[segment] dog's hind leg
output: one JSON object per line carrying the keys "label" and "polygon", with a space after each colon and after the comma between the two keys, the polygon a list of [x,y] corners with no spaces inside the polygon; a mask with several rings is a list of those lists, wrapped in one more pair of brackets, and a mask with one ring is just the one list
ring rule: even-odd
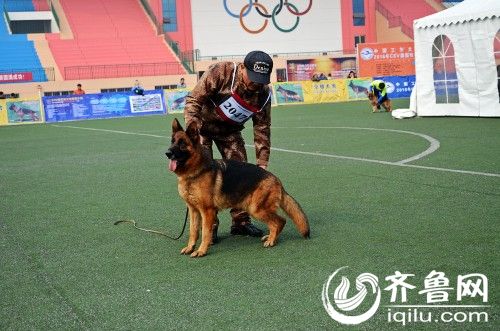
{"label": "dog's hind leg", "polygon": [[255,217],[261,220],[266,223],[269,229],[269,234],[262,237],[263,245],[265,247],[271,247],[276,245],[278,237],[284,227],[286,223],[285,219],[274,212],[269,212],[263,211],[255,215]]}
{"label": "dog's hind leg", "polygon": [[188,243],[186,247],[185,247],[181,250],[181,254],[190,254],[194,251],[196,243],[198,239],[199,233],[199,229],[200,219],[201,217],[198,211],[194,208],[190,206],[188,206],[189,210],[190,222],[190,229]]}
{"label": "dog's hind leg", "polygon": [[382,105],[383,105],[384,109],[388,112],[391,112],[392,110],[392,104],[391,100],[385,100]]}
{"label": "dog's hind leg", "polygon": [[217,213],[216,209],[208,209],[200,210],[202,222],[202,236],[201,243],[199,247],[196,251],[192,252],[191,257],[201,257],[206,255],[209,247],[212,241],[212,233],[213,227],[216,221]]}

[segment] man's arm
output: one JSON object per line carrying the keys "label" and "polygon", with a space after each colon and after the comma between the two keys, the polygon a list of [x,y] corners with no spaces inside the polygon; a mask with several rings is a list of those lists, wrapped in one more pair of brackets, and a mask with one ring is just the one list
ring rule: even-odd
{"label": "man's arm", "polygon": [[380,90],[380,95],[378,99],[378,104],[381,104],[382,103],[382,99],[386,96],[387,92],[386,88],[384,88],[381,92]]}
{"label": "man's arm", "polygon": [[270,99],[260,113],[256,114],[253,118],[254,144],[255,144],[256,156],[257,165],[266,170],[269,160],[270,154],[270,143],[271,145],[270,137],[271,115],[271,101]]}
{"label": "man's arm", "polygon": [[202,106],[210,101],[210,96],[216,94],[222,84],[221,73],[223,73],[223,67],[219,64],[215,64],[208,69],[201,78],[193,89],[186,98],[186,105],[184,109],[184,114],[186,126],[188,126],[191,122],[195,122],[200,128],[201,124],[201,112]]}

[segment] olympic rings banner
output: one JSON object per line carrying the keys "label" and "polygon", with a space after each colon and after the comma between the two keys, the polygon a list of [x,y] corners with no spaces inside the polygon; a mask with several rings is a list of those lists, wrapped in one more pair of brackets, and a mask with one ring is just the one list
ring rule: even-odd
{"label": "olympic rings banner", "polygon": [[27,124],[40,123],[44,122],[43,112],[40,105],[40,100],[36,99],[0,99],[0,125]]}
{"label": "olympic rings banner", "polygon": [[[239,20],[240,25],[242,29],[251,34],[256,34],[260,33],[266,29],[270,19],[275,29],[281,32],[286,33],[290,32],[296,29],[300,22],[300,18],[311,10],[313,0],[308,0],[308,6],[303,10],[299,10],[296,5],[287,0],[279,0],[276,6],[272,7],[272,10],[267,9],[263,4],[258,2],[258,0],[249,0],[247,4],[244,5],[238,13],[232,12],[228,7],[228,0],[223,0],[224,9],[226,10],[227,14],[234,18]],[[249,28],[245,23],[245,17],[254,9],[263,19],[263,23],[259,28],[253,29]],[[286,27],[279,25],[277,17],[281,12],[282,17],[285,10],[296,18],[295,19],[294,23]]]}
{"label": "olympic rings banner", "polygon": [[324,0],[320,3],[316,0],[219,0],[215,1],[199,0],[191,0],[193,36],[194,46],[199,49],[202,57],[217,56],[221,54],[243,54],[256,49],[261,49],[271,54],[278,53],[316,52],[328,45],[329,49],[342,49],[342,40],[334,32],[342,30],[340,11],[340,0]]}

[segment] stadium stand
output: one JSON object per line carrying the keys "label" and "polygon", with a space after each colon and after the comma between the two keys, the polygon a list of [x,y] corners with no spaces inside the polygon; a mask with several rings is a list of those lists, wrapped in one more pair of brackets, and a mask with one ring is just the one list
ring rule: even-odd
{"label": "stadium stand", "polygon": [[155,29],[145,14],[138,1],[134,0],[111,1],[101,0],[90,0],[82,1],[60,0],[75,39],[62,40],[53,34],[46,36],[55,60],[64,79],[107,78],[134,76],[143,68],[155,67],[149,71],[152,75],[184,74],[185,70],[178,59],[167,45],[162,36],[157,36]]}
{"label": "stadium stand", "polygon": [[37,11],[50,11],[50,7],[47,0],[32,0],[33,2],[34,10]]}
{"label": "stadium stand", "polygon": [[[39,82],[47,81],[46,75],[35,49],[33,41],[28,40],[26,35],[20,34],[11,35],[8,29],[7,22],[4,18],[0,24],[0,42],[2,46],[2,52],[0,52],[0,74],[7,74],[31,72],[34,81]],[[32,1],[8,1],[3,4],[6,11],[34,11],[35,8]]]}
{"label": "stadium stand", "polygon": [[400,26],[403,33],[413,39],[413,20],[438,12],[425,1],[417,0],[396,1],[392,0],[376,0],[376,9],[388,20],[390,28]]}
{"label": "stadium stand", "polygon": [[7,11],[12,12],[18,12],[35,11],[35,7],[33,1],[25,1],[21,0],[19,1],[1,1],[3,2],[3,6]]}

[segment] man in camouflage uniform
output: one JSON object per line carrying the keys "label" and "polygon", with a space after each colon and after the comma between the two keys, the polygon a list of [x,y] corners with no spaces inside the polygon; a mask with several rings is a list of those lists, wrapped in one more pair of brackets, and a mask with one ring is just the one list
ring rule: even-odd
{"label": "man in camouflage uniform", "polygon": [[[212,151],[212,142],[216,145],[223,158],[247,162],[247,156],[244,141],[241,133],[247,120],[252,118],[257,165],[264,169],[267,168],[270,152],[271,98],[271,90],[269,86],[273,63],[269,55],[260,51],[251,51],[245,58],[244,63],[222,62],[213,65],[206,71],[192,91],[186,98],[186,104],[184,112],[186,126],[193,122],[198,124],[202,144]],[[232,209],[231,214],[232,219],[231,234],[239,235],[262,236],[263,232],[252,224],[249,215],[242,210]],[[214,241],[217,240],[218,221],[214,231]]]}

